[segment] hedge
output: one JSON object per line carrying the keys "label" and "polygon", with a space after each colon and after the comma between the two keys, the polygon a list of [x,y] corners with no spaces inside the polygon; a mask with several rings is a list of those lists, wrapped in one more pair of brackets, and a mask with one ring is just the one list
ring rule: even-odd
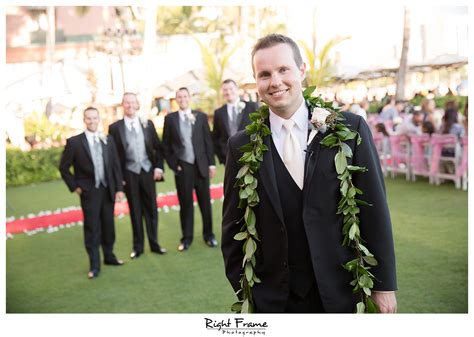
{"label": "hedge", "polygon": [[[447,95],[445,96],[439,96],[434,98],[435,104],[437,108],[441,108],[443,109],[446,102],[452,100],[458,102],[459,106],[459,111],[464,114],[464,108],[467,101],[467,96],[451,96]],[[384,102],[371,102],[367,113],[377,113],[384,106]],[[421,101],[425,98],[422,96],[416,96],[408,101],[410,105],[417,106],[421,106]]]}
{"label": "hedge", "polygon": [[6,149],[6,183],[7,187],[24,185],[48,181],[60,179],[60,175],[58,167],[63,148],[64,147],[43,149],[38,149],[24,152],[18,149]]}

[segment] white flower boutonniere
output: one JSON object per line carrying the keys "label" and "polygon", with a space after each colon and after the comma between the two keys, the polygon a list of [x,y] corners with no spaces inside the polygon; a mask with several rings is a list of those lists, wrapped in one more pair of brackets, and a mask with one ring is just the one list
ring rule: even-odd
{"label": "white flower boutonniere", "polygon": [[185,116],[187,120],[189,120],[192,125],[194,125],[196,120],[196,116],[191,112],[192,113],[186,113]]}
{"label": "white flower boutonniere", "polygon": [[146,122],[148,122],[147,118],[143,117],[145,116],[140,116],[139,119],[140,123],[142,124],[143,128],[146,128],[148,123]]}
{"label": "white flower boutonniere", "polygon": [[245,102],[239,101],[237,105],[238,112],[241,113],[245,107],[246,106]]}
{"label": "white flower boutonniere", "polygon": [[331,115],[331,114],[332,113],[325,109],[317,107],[313,109],[312,116],[310,122],[311,132],[307,142],[308,146],[319,131],[323,133],[325,133],[327,129],[327,117]]}
{"label": "white flower boutonniere", "polygon": [[107,136],[101,132],[100,131],[99,136],[100,141],[106,145],[107,145]]}

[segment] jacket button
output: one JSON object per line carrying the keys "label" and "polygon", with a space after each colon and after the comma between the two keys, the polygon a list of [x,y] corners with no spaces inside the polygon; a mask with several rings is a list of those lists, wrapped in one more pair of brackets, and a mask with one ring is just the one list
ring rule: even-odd
{"label": "jacket button", "polygon": [[282,233],[284,233],[284,231],[285,231],[283,226],[280,227]]}
{"label": "jacket button", "polygon": [[287,262],[285,262],[287,261],[283,262],[283,265],[286,269],[287,265]]}

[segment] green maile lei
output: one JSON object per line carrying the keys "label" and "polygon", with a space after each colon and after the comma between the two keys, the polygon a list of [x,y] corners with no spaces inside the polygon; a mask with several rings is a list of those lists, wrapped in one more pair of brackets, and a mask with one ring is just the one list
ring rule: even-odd
{"label": "green maile lei", "polygon": [[[303,91],[303,96],[311,113],[316,108],[326,109],[330,114],[325,118],[325,127],[332,131],[320,141],[321,145],[330,148],[338,147],[334,160],[336,169],[340,183],[341,198],[338,204],[337,215],[343,215],[343,225],[342,230],[343,238],[342,245],[354,249],[356,258],[345,263],[341,266],[353,275],[353,280],[349,283],[353,288],[353,293],[358,293],[360,300],[356,305],[355,312],[360,313],[366,312],[371,313],[378,312],[378,307],[370,296],[374,283],[375,276],[370,272],[371,266],[377,266],[377,261],[372,253],[364,246],[360,231],[359,206],[372,206],[366,202],[357,198],[357,195],[362,195],[363,191],[354,186],[352,176],[356,172],[367,172],[365,167],[348,165],[347,159],[352,157],[352,149],[344,142],[357,138],[357,146],[363,141],[358,133],[350,130],[343,122],[345,120],[339,108],[333,106],[332,102],[326,102],[320,97],[311,96],[316,87],[310,87]],[[238,162],[242,165],[237,174],[234,188],[239,188],[239,208],[245,210],[243,218],[238,223],[243,223],[240,232],[235,235],[234,240],[243,241],[243,249],[242,272],[240,282],[241,289],[235,293],[240,299],[232,305],[231,310],[238,313],[254,313],[254,305],[251,288],[257,283],[262,282],[255,273],[256,258],[255,254],[259,239],[256,227],[256,217],[253,209],[259,204],[257,173],[263,160],[263,153],[269,149],[263,142],[265,137],[271,135],[271,131],[265,123],[269,116],[269,107],[264,105],[249,115],[251,122],[245,129],[250,138],[250,142],[239,149],[243,154]],[[315,129],[314,123],[310,128]]]}

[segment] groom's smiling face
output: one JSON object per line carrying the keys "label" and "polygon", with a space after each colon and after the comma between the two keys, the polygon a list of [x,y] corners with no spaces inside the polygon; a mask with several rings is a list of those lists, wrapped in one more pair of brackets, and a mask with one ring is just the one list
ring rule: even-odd
{"label": "groom's smiling face", "polygon": [[282,43],[268,48],[258,50],[255,54],[253,59],[254,71],[258,93],[264,102],[268,104],[271,110],[275,113],[284,118],[290,118],[301,104],[303,99],[302,92],[302,83],[305,73],[305,64],[297,65],[291,47],[287,44]]}

